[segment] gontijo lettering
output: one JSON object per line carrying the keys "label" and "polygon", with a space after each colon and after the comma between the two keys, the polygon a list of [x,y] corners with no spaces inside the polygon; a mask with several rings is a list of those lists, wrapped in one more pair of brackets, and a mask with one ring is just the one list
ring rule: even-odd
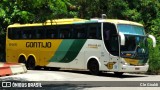
{"label": "gontijo lettering", "polygon": [[51,48],[52,45],[51,42],[26,42],[26,47],[29,48]]}

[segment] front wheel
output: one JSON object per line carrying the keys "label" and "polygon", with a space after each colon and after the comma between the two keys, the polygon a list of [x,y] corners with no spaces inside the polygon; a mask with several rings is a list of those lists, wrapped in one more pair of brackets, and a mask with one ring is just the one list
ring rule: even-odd
{"label": "front wheel", "polygon": [[96,60],[92,60],[88,62],[88,68],[91,74],[94,75],[99,75],[100,73],[99,69],[99,65],[97,61]]}
{"label": "front wheel", "polygon": [[35,59],[33,57],[29,57],[27,61],[27,69],[32,70],[36,69],[35,68]]}
{"label": "front wheel", "polygon": [[61,69],[57,67],[56,67],[50,67],[51,72],[52,71],[57,71]]}
{"label": "front wheel", "polygon": [[113,73],[117,76],[122,76],[123,74],[123,72],[115,72]]}

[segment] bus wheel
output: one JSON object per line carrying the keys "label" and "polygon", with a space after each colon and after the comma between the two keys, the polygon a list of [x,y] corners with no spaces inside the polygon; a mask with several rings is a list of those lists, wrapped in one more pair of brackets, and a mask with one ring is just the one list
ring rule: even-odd
{"label": "bus wheel", "polygon": [[37,70],[41,70],[42,67],[40,66],[36,66],[35,69]]}
{"label": "bus wheel", "polygon": [[35,61],[34,57],[30,56],[27,61],[27,69],[32,70],[36,69],[35,68]]}
{"label": "bus wheel", "polygon": [[52,71],[57,71],[61,69],[57,67],[56,67],[50,67],[51,72]]}
{"label": "bus wheel", "polygon": [[100,71],[99,70],[99,65],[97,61],[95,60],[90,60],[88,63],[88,68],[91,74],[94,75],[99,75]]}
{"label": "bus wheel", "polygon": [[26,60],[24,56],[20,56],[18,62],[18,63],[22,63],[26,65]]}
{"label": "bus wheel", "polygon": [[123,74],[123,72],[115,72],[113,73],[117,76],[122,76]]}

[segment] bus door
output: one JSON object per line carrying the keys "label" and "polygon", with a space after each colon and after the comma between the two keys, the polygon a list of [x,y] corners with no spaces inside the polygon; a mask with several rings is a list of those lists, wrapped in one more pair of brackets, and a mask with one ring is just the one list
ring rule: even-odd
{"label": "bus door", "polygon": [[116,28],[114,24],[106,23],[104,23],[103,34],[104,41],[105,47],[109,55],[110,56],[105,58],[107,58],[107,62],[106,65],[109,70],[110,71],[115,70],[113,71],[118,71],[118,67],[119,63],[118,64],[119,60],[119,45],[118,36]]}

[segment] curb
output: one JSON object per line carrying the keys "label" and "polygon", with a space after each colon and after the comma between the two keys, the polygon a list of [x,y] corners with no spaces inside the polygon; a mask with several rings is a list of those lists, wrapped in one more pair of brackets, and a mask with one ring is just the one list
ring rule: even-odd
{"label": "curb", "polygon": [[20,74],[28,72],[27,71],[25,64],[19,63],[6,63],[0,62],[0,77],[5,76],[13,75]]}

